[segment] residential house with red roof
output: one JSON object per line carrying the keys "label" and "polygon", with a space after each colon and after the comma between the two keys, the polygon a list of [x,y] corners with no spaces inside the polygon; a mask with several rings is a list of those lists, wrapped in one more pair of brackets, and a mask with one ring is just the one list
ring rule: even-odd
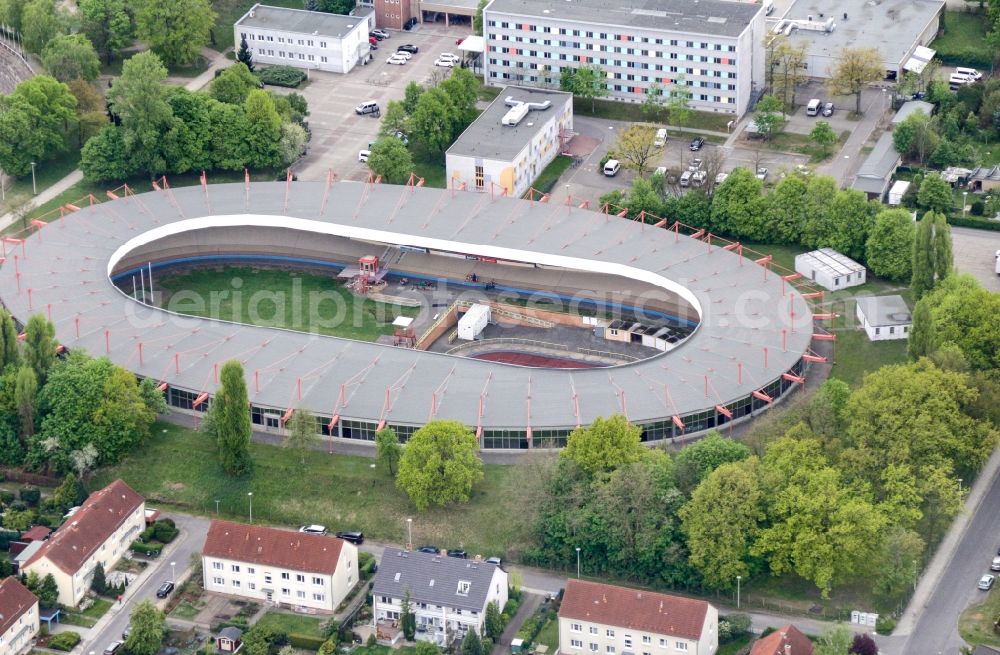
{"label": "residential house with red roof", "polygon": [[23,573],[35,572],[42,577],[52,573],[59,590],[58,602],[72,608],[79,603],[90,588],[93,572],[99,562],[107,572],[112,569],[144,530],[145,499],[120,479],[91,494],[79,509],[20,565]]}
{"label": "residential house with red roof", "polygon": [[13,576],[0,580],[0,655],[18,655],[29,649],[40,628],[38,598],[32,593]]}
{"label": "residential house with red roof", "polygon": [[337,537],[297,532],[225,521],[212,521],[202,554],[204,586],[207,591],[271,603],[297,609],[305,608],[332,613],[347,596],[359,579],[357,547]]}
{"label": "residential house with red roof", "polygon": [[567,582],[559,614],[559,652],[566,655],[713,655],[718,650],[718,610],[707,602],[670,595],[572,579]]}
{"label": "residential house with red roof", "polygon": [[793,625],[787,624],[779,629],[757,640],[750,651],[750,655],[813,655],[814,645],[810,639]]}

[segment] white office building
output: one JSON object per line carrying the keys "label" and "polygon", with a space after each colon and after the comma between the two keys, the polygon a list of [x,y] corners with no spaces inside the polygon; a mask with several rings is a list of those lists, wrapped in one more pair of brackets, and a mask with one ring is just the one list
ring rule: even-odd
{"label": "white office building", "polygon": [[374,27],[374,12],[367,10],[365,15],[342,15],[285,8],[256,4],[234,24],[234,38],[237,49],[244,37],[252,53],[255,64],[270,65],[284,65],[307,69],[345,74],[370,57],[369,30]]}
{"label": "white office building", "polygon": [[573,125],[573,99],[571,94],[561,92],[512,86],[506,87],[484,112],[465,130],[446,152],[446,170],[449,184],[455,187],[465,184],[467,189],[521,197],[525,194],[545,167],[560,153],[562,140],[568,139]]}
{"label": "white office building", "polygon": [[557,88],[563,70],[587,64],[598,66],[606,72],[609,99],[642,103],[651,84],[659,83],[666,93],[673,84],[686,84],[692,109],[741,115],[746,112],[753,91],[764,81],[763,39],[766,29],[763,4],[715,0],[638,0],[628,3],[610,3],[603,0],[493,0],[484,11],[486,46],[484,66],[485,82],[491,85],[516,84]]}

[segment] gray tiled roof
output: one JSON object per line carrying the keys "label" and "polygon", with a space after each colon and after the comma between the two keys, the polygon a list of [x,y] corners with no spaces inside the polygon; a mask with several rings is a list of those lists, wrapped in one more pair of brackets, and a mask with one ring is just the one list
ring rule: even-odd
{"label": "gray tiled roof", "polygon": [[[432,554],[386,549],[383,554],[374,583],[373,592],[375,596],[403,597],[408,588],[412,602],[479,611],[483,611],[491,584],[506,585],[506,574],[496,565]],[[459,581],[471,582],[468,594],[462,595],[458,593]]]}
{"label": "gray tiled roof", "polygon": [[493,0],[486,10],[502,13],[593,24],[621,26],[649,30],[659,30],[718,36],[735,37],[742,33],[763,8],[763,4],[722,0],[633,0],[627,3],[609,2],[605,0]]}

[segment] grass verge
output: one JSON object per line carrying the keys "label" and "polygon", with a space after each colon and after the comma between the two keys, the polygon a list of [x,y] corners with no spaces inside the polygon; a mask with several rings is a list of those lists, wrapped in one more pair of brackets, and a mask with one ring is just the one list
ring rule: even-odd
{"label": "grass verge", "polygon": [[181,619],[190,620],[194,618],[199,614],[200,610],[187,601],[182,601],[170,612],[170,616]]}
{"label": "grass verge", "polygon": [[61,622],[80,627],[92,628],[100,618],[104,616],[113,604],[111,600],[100,598],[96,598],[91,606],[82,612],[72,611],[67,611],[62,614],[60,618]]}
{"label": "grass verge", "polygon": [[326,275],[246,267],[196,269],[187,273],[161,275],[157,285],[166,291],[163,304],[172,311],[190,315],[341,337],[364,341],[376,341],[380,336],[392,334],[392,321],[398,316],[417,316],[420,308],[402,307],[357,297],[330,274]]}
{"label": "grass verge", "polygon": [[[232,25],[252,7],[256,4],[256,0],[212,0],[211,4],[217,15],[216,21],[212,31],[212,42],[209,47],[221,52],[234,46],[234,30]],[[303,9],[303,0],[268,0],[267,5],[288,8]]]}
{"label": "grass verge", "polygon": [[[642,110],[642,105],[637,103],[620,102],[609,100],[595,100],[592,104],[589,99],[574,97],[574,114],[606,119],[633,122],[666,122],[666,112],[662,109],[658,115],[651,116]],[[692,111],[683,128],[703,129],[722,133],[726,133],[728,123],[734,119],[734,115],[719,113]],[[676,129],[677,125],[671,126]]]}
{"label": "grass verge", "polygon": [[388,474],[373,468],[371,458],[313,452],[303,466],[297,453],[279,447],[254,443],[250,447],[255,469],[251,474],[237,478],[228,477],[219,466],[215,444],[200,433],[171,424],[156,423],[151,438],[118,466],[101,471],[90,486],[100,488],[120,476],[152,504],[214,517],[218,498],[220,516],[248,521],[247,492],[253,491],[253,519],[266,523],[289,526],[320,522],[332,530],[363,530],[372,540],[399,543],[406,542],[406,518],[413,517],[413,538],[420,543],[432,543],[445,548],[463,548],[474,554],[514,557],[529,542],[533,513],[523,500],[536,492],[531,483],[538,478],[528,458],[521,466],[484,465],[484,479],[474,487],[469,503],[432,508],[418,515],[408,497],[396,488]]}
{"label": "grass verge", "polygon": [[835,329],[837,340],[835,346],[834,364],[831,371],[831,377],[836,377],[855,387],[860,385],[865,375],[887,365],[902,363],[907,361],[907,339],[871,342],[864,331],[855,325],[855,304],[853,300],[848,300],[842,304],[844,308],[840,321],[846,324],[844,327]]}
{"label": "grass verge", "polygon": [[260,618],[257,624],[271,629],[277,632],[282,632],[288,634],[298,634],[316,637],[324,637],[321,628],[324,620],[317,617],[271,611]]}
{"label": "grass verge", "polygon": [[[78,165],[81,151],[77,148],[73,148],[57,158],[36,164],[35,177],[35,185],[40,193],[73,171]],[[33,195],[32,177],[30,172],[25,176],[17,178],[4,177],[6,202],[0,200],[0,214],[5,213],[10,210],[16,200],[23,198],[31,199]]]}
{"label": "grass verge", "polygon": [[569,167],[573,161],[573,157],[562,155],[557,155],[555,159],[547,165],[535,181],[533,185],[534,189],[544,194],[552,190],[559,178]]}
{"label": "grass verge", "polygon": [[959,65],[989,68],[993,50],[986,43],[988,22],[983,14],[969,11],[944,11],[941,34],[929,46],[936,50],[941,61],[946,65]]}
{"label": "grass verge", "polygon": [[974,646],[983,645],[1000,647],[1000,636],[994,631],[993,624],[1000,615],[1000,592],[995,588],[988,593],[984,602],[966,609],[959,617],[959,633],[964,640]]}

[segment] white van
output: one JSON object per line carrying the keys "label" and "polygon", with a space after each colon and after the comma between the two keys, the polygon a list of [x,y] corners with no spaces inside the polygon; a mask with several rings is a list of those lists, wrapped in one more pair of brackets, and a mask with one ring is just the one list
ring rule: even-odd
{"label": "white van", "polygon": [[616,175],[619,171],[621,166],[619,160],[612,159],[607,161],[603,169],[604,176],[612,177]]}
{"label": "white van", "polygon": [[962,67],[957,67],[955,70],[955,74],[962,75],[968,78],[972,81],[980,81],[983,77],[982,73],[975,69]]}
{"label": "white van", "polygon": [[815,98],[810,100],[806,108],[806,112],[807,116],[818,116],[821,106],[821,101]]}
{"label": "white van", "polygon": [[667,131],[664,127],[657,130],[654,141],[654,147],[664,147],[667,139]]}
{"label": "white van", "polygon": [[974,82],[974,80],[968,76],[956,73],[952,73],[949,77],[949,86],[950,90],[954,91],[963,86],[965,86]]}
{"label": "white van", "polygon": [[379,107],[376,101],[366,101],[358,105],[355,109],[357,115],[362,115],[372,113],[379,113]]}

